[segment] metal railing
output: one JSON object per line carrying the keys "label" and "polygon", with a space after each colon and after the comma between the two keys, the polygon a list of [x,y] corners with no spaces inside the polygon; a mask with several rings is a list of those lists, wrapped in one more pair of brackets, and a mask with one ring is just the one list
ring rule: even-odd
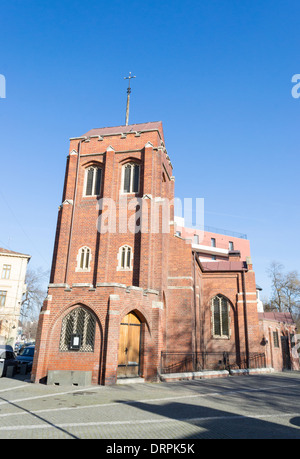
{"label": "metal railing", "polygon": [[266,358],[264,353],[250,353],[247,357],[247,353],[215,352],[183,353],[181,352],[167,352],[161,351],[161,374],[192,372],[210,370],[229,370],[255,368],[266,368]]}
{"label": "metal railing", "polygon": [[218,234],[220,234],[247,240],[247,234],[237,232],[229,230],[221,229],[208,226],[205,225],[204,227],[204,231],[213,233]]}

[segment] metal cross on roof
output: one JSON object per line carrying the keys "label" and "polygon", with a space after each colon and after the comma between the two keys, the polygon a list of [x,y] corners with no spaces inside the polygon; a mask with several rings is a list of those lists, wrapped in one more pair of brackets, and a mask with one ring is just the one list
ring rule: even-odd
{"label": "metal cross on roof", "polygon": [[126,113],[126,117],[125,122],[126,126],[128,125],[129,117],[129,111],[130,97],[131,89],[130,85],[130,81],[132,78],[136,78],[136,76],[131,76],[131,72],[129,72],[129,76],[128,77],[124,77],[124,79],[128,79],[129,81],[128,87],[127,90],[127,102]]}

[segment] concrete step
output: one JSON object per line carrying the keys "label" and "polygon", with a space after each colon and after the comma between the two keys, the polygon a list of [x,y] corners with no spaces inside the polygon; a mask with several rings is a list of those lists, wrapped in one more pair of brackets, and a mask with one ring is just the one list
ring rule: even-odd
{"label": "concrete step", "polygon": [[127,378],[123,377],[125,378],[118,378],[117,380],[117,384],[130,384],[143,383],[145,382],[144,378],[137,377],[133,378]]}

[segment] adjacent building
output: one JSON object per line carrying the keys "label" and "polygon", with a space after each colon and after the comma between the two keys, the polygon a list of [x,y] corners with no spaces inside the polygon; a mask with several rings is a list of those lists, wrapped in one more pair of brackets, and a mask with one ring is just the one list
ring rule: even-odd
{"label": "adjacent building", "polygon": [[27,266],[31,256],[2,248],[0,248],[0,343],[5,344],[14,345],[16,340],[23,294],[26,292],[26,288],[25,279]]}
{"label": "adjacent building", "polygon": [[259,312],[259,317],[260,333],[262,337],[261,343],[265,348],[265,352],[267,365],[276,371],[289,370],[299,370],[299,361],[297,332],[297,328],[292,316],[290,313],[286,312],[268,311],[270,312]]}

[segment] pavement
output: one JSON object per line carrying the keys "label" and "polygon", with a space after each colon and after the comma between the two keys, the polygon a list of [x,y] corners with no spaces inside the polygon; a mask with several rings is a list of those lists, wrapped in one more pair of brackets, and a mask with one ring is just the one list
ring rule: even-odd
{"label": "pavement", "polygon": [[226,378],[162,383],[126,384],[111,386],[90,386],[81,388],[68,386],[54,386],[30,383],[29,375],[10,378],[0,378],[0,439],[106,439],[105,447],[117,448],[133,440],[150,440],[144,446],[144,452],[152,444],[174,444],[180,440],[180,444],[197,444],[197,439],[300,439],[300,372],[285,372],[264,375],[230,376]]}

